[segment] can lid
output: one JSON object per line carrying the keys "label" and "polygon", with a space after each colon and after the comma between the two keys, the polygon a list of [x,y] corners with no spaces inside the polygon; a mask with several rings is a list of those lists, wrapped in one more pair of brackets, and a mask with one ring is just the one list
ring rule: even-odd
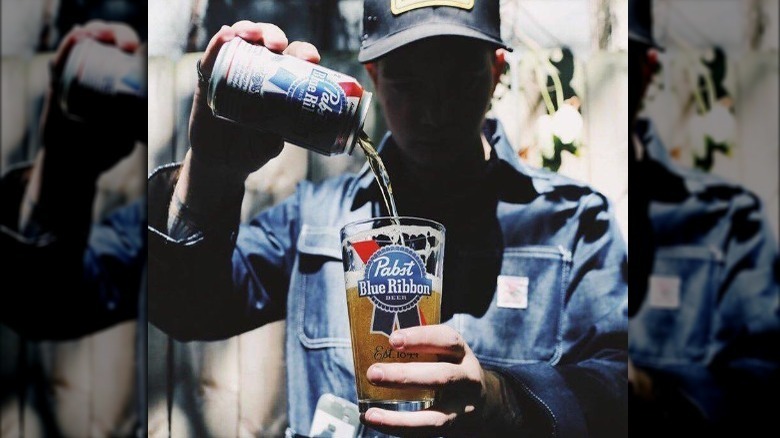
{"label": "can lid", "polygon": [[346,150],[347,154],[352,154],[359,136],[359,131],[361,131],[365,122],[372,98],[372,93],[370,92],[364,91],[362,95],[356,111],[357,115],[357,123],[348,140]]}

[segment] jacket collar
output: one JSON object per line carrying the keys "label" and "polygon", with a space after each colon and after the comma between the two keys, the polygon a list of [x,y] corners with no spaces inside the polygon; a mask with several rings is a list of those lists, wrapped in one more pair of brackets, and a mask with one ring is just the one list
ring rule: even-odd
{"label": "jacket collar", "polygon": [[[518,180],[526,182],[521,186],[534,189],[529,198],[534,198],[539,195],[547,193],[553,190],[553,184],[551,180],[552,174],[543,170],[534,168],[522,162],[507,139],[502,125],[497,119],[487,118],[483,126],[483,132],[492,149],[489,161],[493,164],[494,176],[502,181],[511,180],[513,185],[512,189],[517,190],[516,184]],[[392,133],[388,131],[384,136],[377,149],[380,156],[385,162],[398,158],[393,152],[397,147],[393,139]],[[376,181],[367,162],[359,172],[355,188],[365,189],[375,185]]]}

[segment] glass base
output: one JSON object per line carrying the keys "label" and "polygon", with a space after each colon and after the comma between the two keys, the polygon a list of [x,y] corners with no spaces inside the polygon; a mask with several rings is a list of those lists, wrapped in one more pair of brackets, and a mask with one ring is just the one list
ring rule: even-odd
{"label": "glass base", "polygon": [[419,411],[428,408],[433,405],[433,400],[406,401],[404,400],[359,400],[359,409],[360,413],[365,413],[369,408],[374,407],[392,411]]}

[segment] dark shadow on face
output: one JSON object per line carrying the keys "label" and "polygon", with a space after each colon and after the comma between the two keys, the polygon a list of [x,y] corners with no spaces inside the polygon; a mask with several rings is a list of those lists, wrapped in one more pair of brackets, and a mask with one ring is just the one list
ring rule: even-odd
{"label": "dark shadow on face", "polygon": [[395,50],[379,60],[376,83],[379,99],[383,107],[388,125],[403,155],[419,162],[427,162],[434,159],[447,161],[466,153],[474,154],[473,148],[479,145],[481,128],[493,91],[493,67],[495,48],[487,43],[462,37],[442,36],[420,40]]}

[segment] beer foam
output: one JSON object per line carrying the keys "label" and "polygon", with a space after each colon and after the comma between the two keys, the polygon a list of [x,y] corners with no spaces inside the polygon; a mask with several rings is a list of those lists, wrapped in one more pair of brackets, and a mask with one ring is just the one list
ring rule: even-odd
{"label": "beer foam", "polygon": [[358,288],[358,281],[364,279],[365,275],[365,270],[360,270],[358,271],[351,271],[345,272],[345,281],[346,289]]}
{"label": "beer foam", "polygon": [[347,241],[352,242],[357,242],[369,240],[373,240],[377,237],[381,235],[390,237],[393,242],[397,244],[401,244],[401,233],[416,235],[424,234],[429,237],[433,236],[437,242],[442,242],[444,236],[442,232],[436,229],[425,226],[417,225],[389,225],[384,227],[366,230],[353,234],[342,241],[342,245],[346,245]]}
{"label": "beer foam", "polygon": [[[380,236],[387,238],[395,245],[405,245],[402,234],[414,236],[425,236],[425,247],[416,249],[415,252],[422,260],[425,265],[433,252],[439,253],[443,242],[443,232],[430,227],[419,225],[390,225],[379,228],[366,230],[353,234],[342,241],[342,246],[345,254],[353,242],[361,242],[375,239]],[[352,269],[364,269],[364,263],[353,249],[349,249],[353,255],[351,262],[353,263]],[[428,237],[433,237],[436,243],[432,246],[429,241]]]}
{"label": "beer foam", "polygon": [[427,274],[427,278],[431,280],[432,284],[432,291],[442,293],[442,282],[443,284],[442,278],[440,278],[430,274]]}

